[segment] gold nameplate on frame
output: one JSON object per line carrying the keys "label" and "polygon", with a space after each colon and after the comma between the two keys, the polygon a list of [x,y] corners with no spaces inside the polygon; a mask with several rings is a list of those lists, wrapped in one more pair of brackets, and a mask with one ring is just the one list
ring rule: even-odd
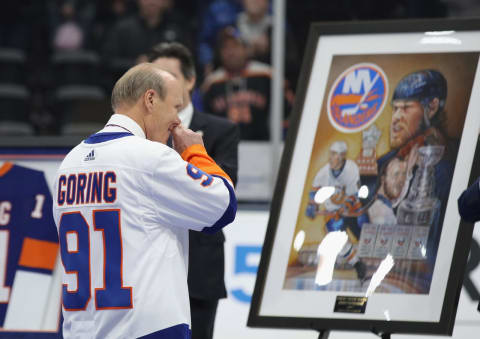
{"label": "gold nameplate on frame", "polygon": [[368,298],[366,297],[341,296],[337,296],[334,309],[334,312],[353,313],[365,313],[366,306]]}

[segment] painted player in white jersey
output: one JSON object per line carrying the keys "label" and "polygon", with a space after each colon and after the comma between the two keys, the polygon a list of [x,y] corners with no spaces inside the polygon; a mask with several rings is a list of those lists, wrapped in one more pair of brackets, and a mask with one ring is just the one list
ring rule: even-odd
{"label": "painted player in white jersey", "polygon": [[[310,193],[310,200],[306,211],[306,215],[313,219],[319,214],[325,215],[325,226],[327,232],[341,231],[345,231],[348,227],[353,228],[352,223],[356,224],[355,212],[360,209],[361,204],[357,197],[360,181],[360,176],[359,169],[355,162],[346,158],[346,154],[348,149],[345,141],[336,141],[331,144],[329,151],[329,162],[318,171],[312,183],[312,189]],[[337,264],[342,265],[347,264],[355,268],[359,280],[363,281],[366,274],[366,267],[358,258],[356,246],[349,240],[338,254],[337,259]],[[321,192],[322,188],[330,189],[330,193],[327,199],[328,190]],[[360,235],[354,234],[357,238]]]}
{"label": "painted player in white jersey", "polygon": [[[112,105],[114,112],[104,129],[83,141],[68,154],[58,170],[54,201],[54,218],[58,228],[63,271],[63,338],[183,338],[191,338],[187,282],[188,229],[210,233],[218,230],[233,221],[236,211],[236,200],[230,177],[206,154],[201,136],[181,126],[177,113],[182,104],[182,90],[178,81],[171,74],[161,70],[154,65],[146,63],[133,67],[117,81],[112,93]],[[173,138],[174,150],[165,145],[171,133]]]}
{"label": "painted player in white jersey", "polygon": [[351,196],[356,195],[359,187],[360,176],[358,167],[354,161],[346,159],[347,145],[344,141],[335,141],[330,147],[329,162],[319,170],[314,179],[312,184],[313,190],[317,191],[322,187],[335,187],[335,192],[331,198],[327,199],[324,203],[325,209],[330,212],[338,210],[341,206],[339,199],[341,200],[341,196]]}

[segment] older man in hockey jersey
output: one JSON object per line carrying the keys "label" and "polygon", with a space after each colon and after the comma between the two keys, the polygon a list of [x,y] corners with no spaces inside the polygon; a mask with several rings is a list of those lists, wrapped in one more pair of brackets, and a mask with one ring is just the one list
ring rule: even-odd
{"label": "older man in hockey jersey", "polygon": [[[230,178],[206,153],[201,136],[193,131],[183,128],[177,114],[183,103],[181,85],[174,76],[152,64],[135,65],[115,83],[112,95],[113,114],[103,130],[89,137],[77,146],[66,157],[57,172],[54,217],[58,228],[63,269],[63,338],[179,338],[186,339],[191,337],[187,274],[188,229],[210,233],[215,232],[234,220],[236,209],[236,201]],[[169,135],[173,136],[175,149],[169,148],[166,144]]]}

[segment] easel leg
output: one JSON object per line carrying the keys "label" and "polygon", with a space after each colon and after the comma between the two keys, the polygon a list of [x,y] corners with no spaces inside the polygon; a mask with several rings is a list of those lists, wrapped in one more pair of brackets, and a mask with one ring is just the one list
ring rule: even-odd
{"label": "easel leg", "polygon": [[391,333],[386,333],[378,331],[374,328],[370,330],[372,331],[371,332],[376,335],[382,339],[391,339]]}
{"label": "easel leg", "polygon": [[328,339],[330,331],[328,330],[319,330],[319,335],[318,339]]}

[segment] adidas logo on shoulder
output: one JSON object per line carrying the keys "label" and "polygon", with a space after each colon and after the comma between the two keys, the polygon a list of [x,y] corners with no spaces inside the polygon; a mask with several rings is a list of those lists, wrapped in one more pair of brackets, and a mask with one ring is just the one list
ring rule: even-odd
{"label": "adidas logo on shoulder", "polygon": [[95,160],[95,151],[93,150],[91,150],[90,153],[88,153],[84,159],[84,161],[90,161]]}

